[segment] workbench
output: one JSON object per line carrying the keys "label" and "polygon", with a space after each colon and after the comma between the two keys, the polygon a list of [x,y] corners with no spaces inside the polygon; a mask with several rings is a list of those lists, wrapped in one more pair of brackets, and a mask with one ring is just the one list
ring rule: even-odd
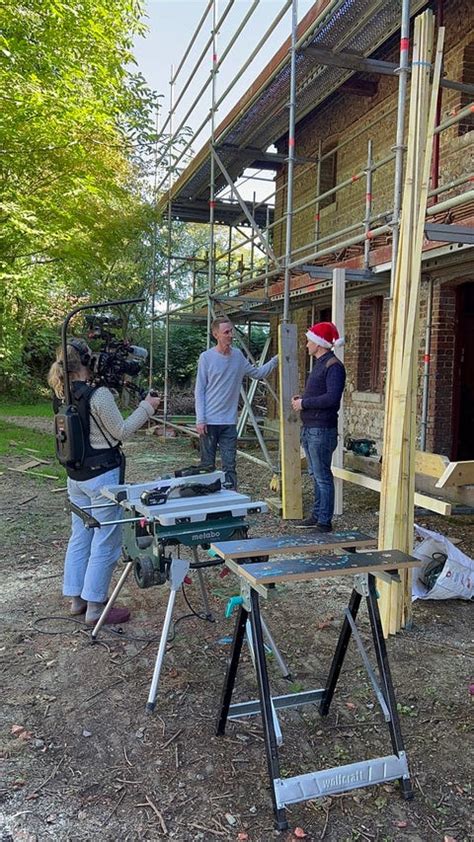
{"label": "workbench", "polygon": [[[211,548],[239,578],[241,590],[241,602],[236,620],[232,645],[220,702],[216,734],[224,736],[227,720],[258,714],[262,716],[267,763],[276,826],[280,831],[287,828],[286,807],[291,804],[398,779],[404,799],[411,799],[413,795],[385,642],[378,609],[375,577],[397,577],[397,570],[416,567],[420,563],[417,559],[396,550],[382,551],[364,549],[356,552],[355,532],[352,545],[347,534],[330,533],[324,536],[297,538],[262,539],[232,542],[214,543]],[[298,707],[304,704],[318,704],[320,716],[327,717],[351,637],[355,641],[388,727],[393,754],[288,777],[281,777],[275,721],[278,710]],[[344,578],[355,576],[353,586],[325,686],[321,689],[280,696],[271,695],[263,638],[259,597],[268,598],[268,586],[286,582],[290,592],[291,584],[329,577]],[[250,621],[254,646],[255,666],[259,695],[258,699],[232,705],[231,701],[246,625]],[[356,621],[362,598],[366,600],[378,671],[377,678],[356,625]],[[352,549],[339,555],[327,555],[328,549],[340,550],[341,546]]]}
{"label": "workbench", "polygon": [[[168,584],[170,591],[147,706],[149,712],[154,711],[159,680],[171,623],[176,595],[191,568],[196,570],[207,619],[212,619],[201,569],[223,564],[221,559],[208,557],[201,561],[198,557],[198,548],[209,549],[212,540],[246,539],[249,525],[245,517],[268,511],[267,505],[262,501],[253,501],[250,496],[224,488],[225,475],[222,470],[181,477],[165,477],[141,484],[126,483],[102,488],[101,492],[108,499],[113,510],[118,506],[123,510],[123,516],[107,523],[120,523],[123,529],[122,546],[125,566],[101,616],[92,630],[91,638],[94,642],[132,569],[139,588]],[[194,484],[201,486],[221,486],[218,491],[195,496],[171,496],[187,490]],[[90,528],[101,528],[91,512],[71,506]],[[181,546],[191,549],[193,561],[179,557]],[[156,505],[146,501],[162,495],[164,501]],[[177,548],[177,555],[172,555],[170,548]]]}

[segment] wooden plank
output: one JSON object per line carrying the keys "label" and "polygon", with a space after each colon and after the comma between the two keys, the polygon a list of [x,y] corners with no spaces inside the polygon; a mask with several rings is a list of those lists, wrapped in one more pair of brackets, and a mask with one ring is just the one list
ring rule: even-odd
{"label": "wooden plank", "polygon": [[[392,359],[392,369],[389,384],[389,397],[393,404],[387,451],[384,455],[382,477],[385,487],[383,503],[387,506],[387,519],[382,505],[382,536],[393,547],[393,529],[397,530],[397,497],[402,487],[401,476],[403,437],[406,432],[413,382],[412,375],[415,358],[414,352],[417,322],[423,229],[429,178],[429,168],[431,157],[431,145],[437,96],[437,83],[441,66],[442,40],[443,32],[440,28],[429,121],[425,115],[427,108],[427,88],[429,81],[430,42],[432,38],[433,22],[432,12],[425,12],[415,20],[414,54],[421,61],[413,61],[415,68],[412,78],[412,95],[417,80],[419,98],[410,102],[410,127],[412,148],[408,148],[404,202],[402,214],[402,231],[406,232],[404,243],[409,251],[405,256],[405,248],[400,249],[397,265],[397,277],[399,281],[397,342]],[[386,519],[387,529],[383,526]]]}
{"label": "wooden plank", "polygon": [[397,550],[388,550],[359,553],[350,553],[339,556],[319,556],[315,558],[297,558],[270,560],[263,562],[235,565],[234,570],[241,577],[249,581],[251,585],[267,585],[273,583],[296,582],[322,578],[352,575],[367,572],[376,574],[378,569],[383,571],[419,567],[419,560]]}
{"label": "wooden plank", "polygon": [[[436,454],[423,451],[415,451],[415,473],[420,475],[439,479],[442,475],[449,464],[448,458],[439,454]],[[370,457],[362,456],[351,451],[346,451],[344,459],[347,468],[360,471],[366,475],[381,478],[381,461],[380,457],[374,456]]]}
{"label": "wooden plank", "polygon": [[449,463],[447,457],[437,454],[421,451],[415,451],[415,472],[421,474],[439,479],[441,477]]}
{"label": "wooden plank", "polygon": [[452,505],[449,501],[441,500],[425,495],[415,491],[414,498],[414,505],[436,513],[443,516],[451,516],[452,512]]}
{"label": "wooden plank", "polygon": [[296,324],[282,323],[278,326],[279,348],[279,406],[282,495],[283,519],[297,519],[303,516],[300,447],[300,422],[298,414],[293,411],[291,404],[291,398],[299,392],[298,370],[297,361],[298,357],[297,348],[297,328]]}
{"label": "wooden plank", "polygon": [[271,511],[275,513],[278,517],[282,518],[282,502],[280,497],[265,497],[264,501],[268,506]]}
{"label": "wooden plank", "polygon": [[[414,417],[416,394],[416,377],[421,259],[435,118],[441,68],[444,31],[441,26],[438,31],[438,40],[430,99],[429,93],[434,23],[433,12],[427,11],[415,18],[407,150],[399,243],[392,296],[389,343],[380,512],[379,546],[409,551],[412,541],[413,505],[426,505],[421,494],[414,497],[415,445]],[[403,615],[409,616],[409,607],[406,603],[406,589],[401,585],[386,586],[381,582],[381,598],[379,603],[384,633],[395,632],[401,627]]]}
{"label": "wooden plank", "polygon": [[437,488],[435,478],[418,474],[416,479],[418,492],[446,500],[454,506],[464,506],[474,508],[474,485],[450,486],[446,486],[441,489]]}
{"label": "wooden plank", "polygon": [[[434,483],[440,477],[444,470],[437,476],[432,476],[426,472],[420,473],[416,467],[416,490],[420,493],[446,500],[452,504],[474,507],[474,485],[461,485],[445,486],[441,489]],[[381,463],[378,457],[367,457],[361,456],[351,451],[346,451],[344,455],[344,467],[348,470],[358,472],[370,477],[381,479]],[[430,456],[434,456],[435,460],[446,458],[435,454],[426,454]],[[415,461],[417,457],[419,450],[415,455]],[[447,459],[445,464],[449,465]],[[435,465],[435,461],[431,464]]]}
{"label": "wooden plank", "polygon": [[32,477],[38,477],[50,479],[59,480],[59,477],[55,475],[50,475],[42,472],[29,470],[27,471],[23,468],[6,467],[6,470],[21,473],[27,476]]}
{"label": "wooden plank", "polygon": [[[346,274],[344,269],[333,269],[332,288],[332,306],[331,310],[333,323],[335,324],[342,338],[345,332],[344,322],[345,306],[345,294]],[[344,417],[344,411],[343,398],[342,396],[338,418],[338,442],[332,460],[333,466],[343,467]],[[334,514],[340,516],[343,512],[343,482],[339,478],[335,478],[335,491]],[[342,345],[336,349],[335,354],[340,361],[344,364],[344,346]]]}
{"label": "wooden plank", "polygon": [[361,473],[354,472],[344,468],[333,467],[333,471],[334,475],[344,480],[376,492],[380,493],[381,487],[381,480]]}
{"label": "wooden plank", "polygon": [[[47,460],[39,458],[40,457],[34,456],[36,457],[32,457],[37,464],[43,464],[48,465],[46,464],[51,464],[51,459]],[[26,447],[22,449],[26,451],[29,453],[32,453],[39,452],[32,449]],[[22,454],[25,455],[26,457],[26,454]]]}
{"label": "wooden plank", "polygon": [[355,471],[377,479],[381,479],[381,461],[379,456],[363,456],[351,451],[346,451],[344,454],[344,467],[348,470]]}
{"label": "wooden plank", "polygon": [[[415,505],[444,516],[450,516],[452,513],[452,506],[449,502],[430,497],[421,493],[415,492],[414,497],[414,503]],[[352,483],[369,489],[378,492],[381,490],[381,481],[346,469],[334,468],[333,473],[343,479]]]}
{"label": "wooden plank", "polygon": [[452,486],[461,486],[474,484],[474,460],[469,461],[450,462],[434,487],[441,488]]}
{"label": "wooden plank", "polygon": [[37,459],[35,458],[20,466],[15,469],[20,472],[24,472],[32,468],[37,467],[42,464],[49,464],[43,460]]}
{"label": "wooden plank", "polygon": [[355,531],[346,531],[342,532],[308,535],[287,535],[275,538],[249,539],[237,541],[229,541],[211,544],[211,549],[224,560],[263,556],[326,551],[338,549],[346,549],[350,547],[364,548],[376,546],[376,539],[366,534]]}

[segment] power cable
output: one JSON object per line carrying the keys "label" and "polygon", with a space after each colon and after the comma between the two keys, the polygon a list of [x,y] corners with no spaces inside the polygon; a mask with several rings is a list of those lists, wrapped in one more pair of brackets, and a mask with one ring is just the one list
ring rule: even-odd
{"label": "power cable", "polygon": [[[67,630],[57,630],[45,629],[38,626],[49,621],[58,621],[72,624],[80,627],[79,630],[87,632],[87,627],[84,627],[83,621],[70,616],[56,615],[50,615],[42,617],[36,618],[32,624],[33,629],[38,633],[50,636],[74,634],[77,629]],[[172,624],[172,629],[168,637],[168,642],[172,642],[175,638],[176,634],[176,628],[180,622],[195,617],[200,620],[214,623],[215,619],[207,616],[196,611],[191,604],[188,598],[183,583],[182,588],[182,593],[185,601],[190,610],[190,613],[184,614],[177,618]],[[133,635],[125,633],[121,627],[116,629],[108,627],[102,627],[101,632],[126,641],[137,642],[143,642],[149,644],[160,640],[161,635],[145,636]]]}

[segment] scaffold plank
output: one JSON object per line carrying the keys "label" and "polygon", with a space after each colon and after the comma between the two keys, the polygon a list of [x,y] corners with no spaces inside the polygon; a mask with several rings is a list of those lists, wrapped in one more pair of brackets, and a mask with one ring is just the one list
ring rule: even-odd
{"label": "scaffold plank", "polygon": [[291,398],[298,393],[297,338],[297,325],[288,323],[281,323],[278,330],[279,344],[279,381],[280,403],[280,435],[283,519],[297,519],[302,518],[302,493],[300,447],[300,425],[299,420],[291,405]]}

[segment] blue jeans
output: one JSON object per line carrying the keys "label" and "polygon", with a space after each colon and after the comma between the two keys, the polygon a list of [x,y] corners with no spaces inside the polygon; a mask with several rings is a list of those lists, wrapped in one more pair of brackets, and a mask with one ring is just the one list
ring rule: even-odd
{"label": "blue jeans", "polygon": [[226,483],[233,489],[237,489],[236,460],[237,434],[236,425],[207,425],[207,433],[200,437],[200,448],[201,464],[211,466],[215,468],[217,447],[219,448],[222,465],[222,469],[225,473],[226,477]]}
{"label": "blue jeans", "polygon": [[334,481],[331,469],[332,454],[337,447],[337,428],[301,427],[301,442],[306,454],[309,475],[313,478],[315,498],[312,515],[321,525],[331,525],[334,509]]}
{"label": "blue jeans", "polygon": [[[103,602],[107,599],[108,591],[114,568],[121,554],[121,541],[122,529],[120,524],[87,530],[80,516],[72,513],[72,530],[68,545],[65,559],[63,592],[64,596],[81,596],[85,601]],[[68,478],[67,484],[69,500],[81,508],[104,503],[104,507],[88,510],[92,516],[102,523],[120,519],[122,510],[120,506],[110,506],[110,501],[99,492],[102,486],[117,485],[119,481],[120,468],[118,467],[90,479],[79,481]]]}

